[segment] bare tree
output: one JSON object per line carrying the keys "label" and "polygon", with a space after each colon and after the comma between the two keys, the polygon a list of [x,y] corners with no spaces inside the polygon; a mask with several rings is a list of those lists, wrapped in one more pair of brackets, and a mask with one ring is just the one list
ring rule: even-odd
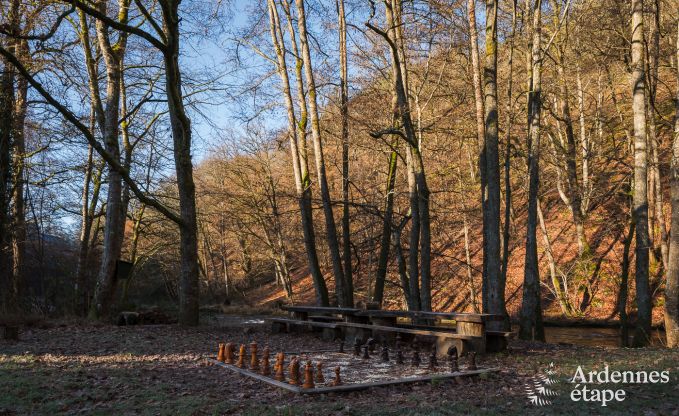
{"label": "bare tree", "polygon": [[652,305],[649,283],[649,245],[650,245],[648,224],[647,157],[646,117],[646,97],[644,51],[644,33],[643,0],[632,0],[632,41],[631,48],[632,62],[632,106],[634,122],[634,180],[633,205],[634,221],[636,225],[635,266],[636,299],[638,314],[637,323],[633,342],[633,346],[643,346],[647,344],[650,338]]}
{"label": "bare tree", "polygon": [[528,175],[529,186],[526,248],[524,272],[523,298],[520,316],[520,324],[519,337],[523,339],[544,341],[544,331],[542,321],[541,293],[537,246],[537,207],[539,187],[539,162],[542,95],[541,96],[542,77],[541,35],[542,31],[541,14],[542,0],[527,0],[527,10],[532,10],[532,38],[529,50],[531,59],[528,105]]}

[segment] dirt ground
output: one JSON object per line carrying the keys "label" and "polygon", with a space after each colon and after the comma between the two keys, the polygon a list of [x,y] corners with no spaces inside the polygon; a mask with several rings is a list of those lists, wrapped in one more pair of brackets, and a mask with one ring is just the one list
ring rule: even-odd
{"label": "dirt ground", "polygon": [[[543,344],[512,341],[507,352],[478,356],[478,366],[501,368],[498,373],[469,379],[465,382],[437,381],[414,385],[383,387],[360,392],[311,396],[299,396],[207,363],[204,357],[215,356],[219,342],[249,343],[254,340],[261,346],[269,346],[272,351],[335,349],[338,344],[321,340],[311,335],[271,334],[261,316],[222,316],[196,328],[182,328],[175,325],[162,325],[122,327],[75,322],[46,322],[39,327],[23,328],[18,342],[0,341],[0,415],[44,414],[131,415],[208,415],[217,414],[254,415],[442,415],[465,414],[610,414],[679,415],[679,352],[658,348],[632,350]],[[573,384],[569,382],[579,364],[585,371],[600,370],[606,365],[621,370],[670,371],[670,383],[616,385],[615,389],[624,388],[627,396],[623,402],[608,403],[605,407],[593,402],[575,402],[570,399]],[[533,386],[538,375],[543,374],[553,362],[554,395],[541,405],[531,403],[527,387]]]}

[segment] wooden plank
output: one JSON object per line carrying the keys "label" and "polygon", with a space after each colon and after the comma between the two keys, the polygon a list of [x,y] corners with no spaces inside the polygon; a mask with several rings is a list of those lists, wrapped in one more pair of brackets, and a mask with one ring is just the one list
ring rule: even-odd
{"label": "wooden plank", "polygon": [[300,393],[302,389],[300,387],[279,381],[248,370],[244,368],[241,368],[221,362],[212,358],[207,358],[207,361],[213,364],[223,367],[240,374],[248,376],[267,383],[287,390],[296,393]]}
{"label": "wooden plank", "polygon": [[211,363],[233,371],[242,375],[246,375],[274,386],[299,394],[318,394],[338,392],[347,392],[363,390],[374,387],[380,387],[403,384],[422,382],[429,382],[433,380],[442,380],[460,377],[467,377],[487,373],[499,371],[499,368],[493,368],[438,374],[427,376],[408,377],[394,380],[389,380],[366,383],[345,384],[340,386],[322,387],[307,389],[296,386],[270,378],[243,368],[241,368],[221,362],[212,358],[205,359]]}
{"label": "wooden plank", "polygon": [[323,322],[307,320],[301,320],[282,318],[269,318],[270,323],[271,322],[283,323],[304,326],[312,326],[316,327],[329,328],[333,329],[336,328],[338,323]]}
{"label": "wooden plank", "polygon": [[366,324],[344,323],[337,323],[338,326],[358,328],[377,331],[392,332],[398,332],[419,335],[424,335],[469,340],[474,340],[480,337],[442,331],[419,329],[412,329],[397,327],[383,326]]}
{"label": "wooden plank", "polygon": [[501,320],[503,319],[501,315],[487,314],[464,313],[448,312],[432,312],[414,311],[392,310],[365,310],[355,313],[359,316],[380,317],[395,317],[418,318],[435,318],[450,319],[462,322],[468,322],[483,323],[488,321]]}
{"label": "wooden plank", "polygon": [[430,382],[434,380],[442,380],[460,377],[464,377],[473,376],[485,373],[498,372],[500,368],[485,369],[438,374],[429,376],[410,377],[393,380],[388,380],[369,383],[361,383],[347,384],[339,386],[327,387],[320,387],[312,389],[307,389],[301,388],[299,393],[304,394],[319,394],[337,392],[347,392],[363,390],[375,387],[380,387],[403,384],[422,382]]}
{"label": "wooden plank", "polygon": [[360,311],[360,309],[353,308],[333,307],[304,306],[288,306],[282,305],[281,309],[286,311],[293,312],[319,313],[340,314],[352,314],[356,313]]}

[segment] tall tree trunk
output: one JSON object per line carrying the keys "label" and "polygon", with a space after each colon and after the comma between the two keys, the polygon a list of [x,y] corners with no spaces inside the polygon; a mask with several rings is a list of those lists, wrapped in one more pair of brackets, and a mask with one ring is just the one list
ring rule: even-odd
{"label": "tall tree trunk", "polygon": [[394,202],[394,190],[398,156],[396,152],[392,150],[389,156],[389,163],[385,193],[385,206],[382,221],[382,229],[379,255],[373,295],[373,301],[378,303],[381,306],[383,302],[385,281],[387,272],[390,248],[390,240],[392,236],[392,222]]}
{"label": "tall tree trunk", "polygon": [[541,0],[534,0],[532,10],[532,32],[531,59],[532,65],[528,104],[528,168],[529,184],[527,230],[524,276],[523,297],[520,318],[519,338],[523,339],[544,341],[544,332],[542,320],[541,293],[536,234],[537,222],[537,203],[539,188],[539,167],[541,108],[542,104],[541,89],[542,55],[541,48]]}
{"label": "tall tree trunk", "polygon": [[180,256],[181,268],[180,272],[179,321],[180,325],[199,325],[199,285],[197,223],[195,192],[195,186],[193,178],[193,167],[191,159],[191,129],[190,122],[185,110],[181,82],[181,74],[179,66],[179,46],[180,34],[179,29],[180,19],[178,13],[179,0],[167,0],[160,3],[163,9],[163,24],[166,41],[166,49],[164,55],[166,90],[172,135],[176,177],[179,196],[180,220]]}
{"label": "tall tree trunk", "polygon": [[[497,18],[498,4],[496,0],[486,0],[486,47],[484,72],[485,102],[485,131],[484,146],[486,158],[487,190],[484,203],[487,211],[487,223],[486,230],[487,236],[486,247],[487,253],[485,257],[487,264],[486,270],[487,308],[483,312],[507,316],[504,289],[505,285],[502,281],[501,269],[500,238],[500,181],[499,158],[498,108],[497,97]],[[507,320],[499,321],[493,321],[492,329],[508,330]]]}
{"label": "tall tree trunk", "polygon": [[[512,0],[512,24],[511,33],[509,41],[509,56],[508,63],[509,71],[507,83],[507,102],[505,134],[504,180],[505,188],[505,198],[502,250],[501,276],[500,279],[503,285],[506,285],[507,272],[509,256],[510,229],[511,217],[511,203],[512,199],[511,178],[510,174],[511,168],[512,133],[513,113],[513,67],[515,36],[517,21],[517,0]],[[504,286],[502,291],[504,294]]]}
{"label": "tall tree trunk", "polygon": [[2,78],[0,82],[0,291],[2,311],[7,311],[13,308],[12,279],[12,252],[10,238],[11,234],[10,203],[10,185],[12,173],[11,160],[11,129],[13,116],[12,112],[14,99],[14,72],[6,60],[3,64]]}
{"label": "tall tree trunk", "polygon": [[[15,73],[14,69],[7,60],[3,60],[3,64],[0,82],[0,293],[0,312],[14,310],[17,305],[17,295],[15,291],[13,267],[12,227],[11,194],[13,170],[12,165],[12,135],[15,105]],[[19,34],[21,18],[20,13],[20,1],[12,0],[7,6],[6,13],[2,18],[2,23],[8,27],[11,34]],[[18,55],[19,49],[19,42],[15,39],[7,38],[7,49]]]}
{"label": "tall tree trunk", "polygon": [[340,108],[342,128],[342,211],[342,232],[344,279],[345,281],[345,302],[347,306],[353,306],[353,286],[351,246],[350,234],[349,189],[350,182],[349,177],[349,134],[348,87],[347,34],[344,5],[344,0],[337,0],[338,23],[340,54]]}
{"label": "tall tree trunk", "polygon": [[340,252],[336,226],[334,218],[327,177],[321,135],[320,115],[318,109],[316,85],[313,70],[308,39],[304,0],[294,0],[297,7],[297,19],[308,98],[312,137],[317,173],[325,219],[328,248],[329,248],[336,288],[336,296],[340,306],[353,306],[349,295],[347,286],[344,280],[344,274]]}
{"label": "tall tree trunk", "polygon": [[[116,287],[116,268],[121,252],[124,235],[124,225],[122,201],[122,174],[114,167],[109,165],[107,172],[107,192],[106,219],[104,233],[104,243],[100,268],[89,314],[89,318],[96,319],[106,317],[109,313]],[[102,132],[105,149],[116,161],[120,160],[119,131],[120,101],[120,88],[122,73],[121,61],[125,52],[127,35],[121,32],[119,40],[115,45],[111,44],[108,25],[97,18],[96,23],[97,37],[106,68],[106,96],[104,108]],[[127,16],[129,0],[119,0],[119,18],[122,23],[127,22]],[[107,0],[102,0],[97,3],[98,11],[103,14],[107,14]]]}
{"label": "tall tree trunk", "polygon": [[[315,288],[317,305],[329,306],[329,298],[326,284],[321,272],[317,254],[311,207],[311,188],[306,159],[306,108],[303,87],[301,83],[301,76],[302,64],[299,58],[296,67],[296,73],[298,82],[301,117],[297,121],[293,102],[284,47],[284,38],[276,5],[273,0],[269,0],[269,8],[270,29],[272,41],[277,57],[277,68],[281,81],[282,91],[286,108],[289,127],[290,150],[298,202],[300,209],[305,248],[309,268]],[[283,2],[289,25],[289,29],[293,51],[297,50],[291,18],[287,2]]]}
{"label": "tall tree trunk", "polygon": [[631,219],[629,225],[629,230],[625,239],[623,242],[623,254],[621,268],[621,278],[617,302],[617,309],[620,321],[621,333],[621,347],[629,347],[629,329],[627,307],[629,287],[629,277],[630,249],[634,235],[635,225],[633,219]]}
{"label": "tall tree trunk", "polygon": [[632,60],[632,89],[633,101],[632,106],[634,122],[634,180],[633,205],[634,221],[636,225],[635,270],[636,298],[638,315],[634,338],[633,346],[647,346],[650,337],[652,304],[649,283],[649,232],[648,225],[647,154],[646,119],[645,108],[646,100],[644,52],[643,0],[632,0],[632,44],[631,48]]}
{"label": "tall tree trunk", "polygon": [[482,304],[483,310],[488,310],[488,294],[489,296],[487,267],[488,263],[488,250],[487,246],[488,236],[488,208],[486,204],[487,192],[487,167],[485,141],[485,117],[484,100],[481,82],[480,60],[479,56],[478,39],[478,33],[476,19],[476,0],[467,0],[467,9],[470,40],[472,81],[474,89],[476,118],[477,139],[476,143],[479,154],[478,165],[481,184],[482,226]]}
{"label": "tall tree trunk", "polygon": [[[28,102],[27,98],[28,82],[22,77],[18,77],[17,82],[12,131],[13,159],[14,178],[13,183],[12,239],[13,243],[13,290],[18,306],[26,288],[24,265],[27,235],[25,218],[26,210],[24,197],[25,187],[25,156],[26,152],[25,139],[25,124]],[[17,40],[15,49],[18,56],[25,64],[29,64],[30,58],[28,42],[24,40]]]}
{"label": "tall tree trunk", "polygon": [[[679,347],[679,65],[677,71],[677,86],[675,106],[675,118],[670,177],[671,203],[672,212],[671,215],[671,226],[669,246],[667,277],[665,292],[665,328],[668,347],[673,348]],[[677,22],[677,33],[676,48],[677,58],[679,61],[679,19]]]}

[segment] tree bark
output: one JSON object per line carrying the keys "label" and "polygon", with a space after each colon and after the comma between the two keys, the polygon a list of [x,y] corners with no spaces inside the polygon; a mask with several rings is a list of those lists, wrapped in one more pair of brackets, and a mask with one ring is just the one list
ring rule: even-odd
{"label": "tree bark", "polygon": [[329,248],[336,288],[336,296],[340,306],[353,306],[344,277],[344,273],[341,259],[337,232],[327,178],[321,134],[320,117],[318,107],[316,85],[313,70],[308,39],[304,0],[294,0],[297,7],[297,24],[299,33],[306,83],[310,116],[312,137],[317,173],[317,179],[319,184],[325,220],[328,248]]}
{"label": "tree bark", "polygon": [[193,179],[193,167],[191,159],[191,130],[190,121],[186,114],[181,84],[181,74],[179,66],[179,43],[180,37],[178,7],[181,0],[167,0],[160,3],[163,9],[163,24],[166,41],[166,48],[164,55],[166,86],[166,91],[173,141],[175,168],[179,196],[180,218],[180,272],[179,321],[181,325],[194,326],[199,324],[199,281],[198,258],[197,225],[195,193],[195,185]]}
{"label": "tree bark", "polygon": [[[487,263],[486,270],[487,308],[483,312],[507,316],[504,291],[505,285],[502,279],[501,271],[500,222],[500,180],[499,157],[498,109],[497,96],[497,18],[498,4],[496,0],[486,0],[486,47],[484,72],[485,120],[485,130],[484,147],[485,151],[487,188],[484,203],[487,213],[486,219],[487,223],[486,227],[487,239],[485,247],[487,251],[485,258]],[[493,321],[492,329],[509,330],[506,319],[502,321]]]}
{"label": "tree bark", "polygon": [[[89,313],[89,318],[98,319],[106,317],[109,313],[116,287],[116,268],[121,252],[124,235],[124,225],[122,201],[122,176],[118,170],[109,165],[107,172],[107,193],[106,216],[102,257],[101,263],[93,298]],[[100,126],[106,151],[116,160],[120,160],[119,131],[120,101],[120,86],[122,74],[121,60],[125,52],[127,35],[121,32],[119,41],[112,46],[109,36],[109,26],[97,18],[96,23],[97,37],[106,68],[106,97],[103,112],[103,125]],[[122,23],[126,23],[129,4],[129,0],[119,0],[119,18]],[[96,5],[100,13],[107,15],[107,0],[101,0]],[[96,79],[89,82],[97,82]]]}
{"label": "tree bark", "polygon": [[631,48],[632,60],[632,105],[634,124],[634,178],[633,211],[636,228],[635,268],[636,299],[638,315],[634,338],[633,346],[644,346],[648,344],[650,336],[652,303],[649,282],[649,232],[648,225],[647,154],[646,119],[645,109],[646,99],[644,52],[643,0],[632,0],[632,44]]}
{"label": "tree bark", "polygon": [[487,167],[485,141],[485,116],[484,99],[481,82],[481,75],[478,42],[478,34],[476,18],[476,0],[467,0],[467,10],[470,40],[472,81],[474,89],[476,120],[477,138],[476,143],[479,156],[478,164],[481,186],[482,224],[482,304],[483,310],[488,310],[488,296],[490,292],[488,286],[488,275],[487,271],[488,259],[488,250],[487,246],[488,236],[488,208],[486,204],[487,192]]}
{"label": "tree bark", "polygon": [[353,270],[352,263],[350,231],[349,192],[350,179],[349,178],[349,131],[348,88],[347,35],[346,22],[344,4],[344,0],[337,0],[338,23],[340,54],[340,109],[342,130],[342,230],[343,260],[345,287],[345,301],[346,305],[353,306]]}
{"label": "tree bark", "polygon": [[539,163],[540,141],[541,113],[542,100],[541,93],[541,73],[542,67],[541,44],[541,0],[533,0],[532,13],[531,78],[528,102],[528,165],[529,186],[526,247],[524,274],[523,299],[520,315],[520,324],[519,337],[523,339],[544,341],[544,332],[542,320],[541,294],[536,232],[537,224],[537,203],[539,188]]}
{"label": "tree bark", "polygon": [[[677,68],[677,85],[675,107],[674,140],[673,138],[670,178],[671,204],[672,211],[671,216],[671,226],[668,259],[667,278],[665,292],[665,326],[667,346],[671,348],[675,348],[679,347],[679,68]],[[677,23],[677,34],[676,47],[677,59],[679,59],[679,20]]]}
{"label": "tree bark", "polygon": [[389,163],[385,193],[385,206],[382,221],[382,229],[379,255],[373,295],[373,301],[378,303],[381,306],[383,302],[384,292],[384,287],[386,279],[389,258],[390,246],[390,241],[392,237],[392,224],[394,201],[394,190],[398,156],[395,150],[390,152],[389,159]]}
{"label": "tree bark", "polygon": [[[270,29],[272,41],[277,58],[277,68],[281,81],[281,85],[288,117],[290,149],[297,196],[300,212],[306,253],[310,272],[314,284],[317,305],[324,306],[329,306],[329,298],[326,284],[321,272],[317,254],[311,207],[311,189],[306,159],[306,108],[301,75],[302,64],[299,58],[296,67],[296,72],[298,83],[301,117],[297,120],[295,113],[283,44],[284,38],[276,5],[273,0],[269,0],[269,8]],[[283,2],[285,12],[288,18],[289,29],[293,51],[297,50],[292,21],[287,2]]]}

